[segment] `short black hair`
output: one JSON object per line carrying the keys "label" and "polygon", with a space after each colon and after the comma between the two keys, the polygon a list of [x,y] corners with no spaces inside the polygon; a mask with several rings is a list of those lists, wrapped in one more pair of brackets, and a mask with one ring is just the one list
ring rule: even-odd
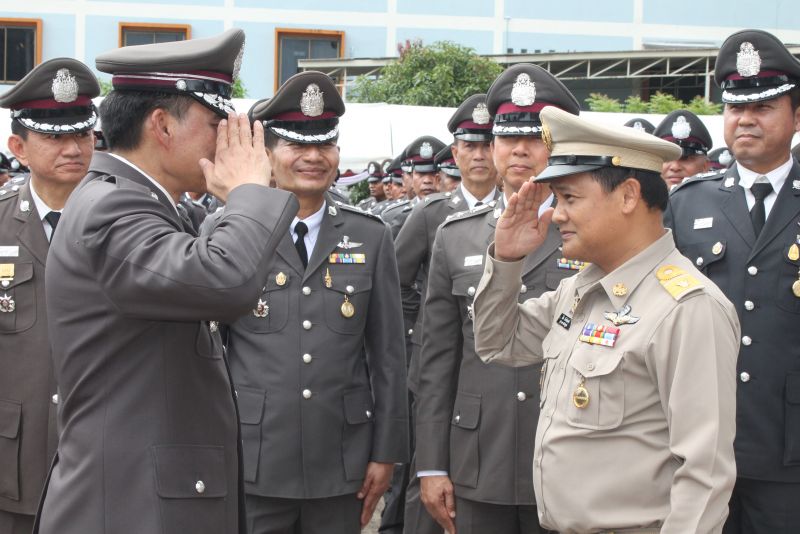
{"label": "short black hair", "polygon": [[270,128],[264,126],[264,141],[265,147],[271,151],[276,147],[278,143],[281,138],[274,133]]}
{"label": "short black hair", "polygon": [[159,92],[134,91],[126,90],[112,90],[103,100],[100,106],[101,129],[110,149],[132,150],[137,148],[141,141],[142,126],[147,117],[156,109],[164,109],[171,115],[180,119],[188,110],[194,100],[188,96]]}
{"label": "short black hair", "polygon": [[18,136],[24,140],[27,140],[29,130],[23,126],[16,120],[11,120],[11,133]]}
{"label": "short black hair", "polygon": [[791,90],[789,94],[791,103],[791,109],[793,113],[796,112],[797,108],[800,107],[800,87]]}
{"label": "short black hair", "polygon": [[641,193],[643,199],[649,208],[656,208],[663,212],[667,207],[669,192],[665,182],[657,172],[628,168],[605,167],[591,172],[592,177],[598,182],[606,193],[612,192],[628,178],[634,178],[640,183]]}

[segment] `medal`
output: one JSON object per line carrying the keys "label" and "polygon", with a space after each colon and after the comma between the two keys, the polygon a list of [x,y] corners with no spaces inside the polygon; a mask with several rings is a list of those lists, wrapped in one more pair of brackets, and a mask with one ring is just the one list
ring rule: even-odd
{"label": "medal", "polygon": [[789,249],[789,250],[787,255],[789,260],[793,261],[797,261],[800,257],[800,248],[796,242],[794,245],[793,243]]}
{"label": "medal", "polygon": [[285,285],[287,281],[287,277],[283,272],[279,272],[275,277],[275,281],[278,286],[283,286]]}
{"label": "medal", "polygon": [[9,313],[15,311],[15,303],[14,299],[6,294],[4,294],[0,299],[0,313]]}
{"label": "medal", "polygon": [[268,316],[269,311],[269,307],[266,301],[259,298],[257,305],[252,311],[253,315],[258,318],[264,318]]}
{"label": "medal", "polygon": [[353,305],[350,301],[347,295],[345,295],[345,299],[340,308],[342,316],[346,318],[350,318],[354,316],[355,312],[355,309]]}
{"label": "medal", "polygon": [[620,333],[620,329],[616,327],[603,325],[597,325],[593,323],[587,323],[584,327],[580,336],[579,335],[579,340],[586,343],[610,347],[614,347],[615,344]]}
{"label": "medal", "polygon": [[11,263],[12,264],[0,264],[0,284],[3,287],[8,287],[13,280],[15,271],[15,264]]}
{"label": "medal", "polygon": [[573,393],[572,397],[573,403],[576,408],[582,409],[589,405],[589,393],[585,386],[585,377],[582,377],[579,384]]}
{"label": "medal", "polygon": [[[800,278],[793,283],[792,288],[793,293],[796,297],[800,298]],[[1,305],[1,300],[0,303]]]}
{"label": "medal", "polygon": [[326,273],[324,277],[324,283],[325,287],[330,289],[332,286],[332,277],[331,277],[329,269],[326,268]]}

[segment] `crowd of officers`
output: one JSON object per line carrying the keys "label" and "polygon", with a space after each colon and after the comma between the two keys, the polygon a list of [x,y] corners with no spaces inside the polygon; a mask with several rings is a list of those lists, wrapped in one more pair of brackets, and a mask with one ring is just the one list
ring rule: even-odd
{"label": "crowd of officers", "polygon": [[702,121],[686,109],[671,113],[656,127],[641,118],[610,127],[582,120],[578,101],[558,79],[537,65],[519,64],[505,70],[486,92],[468,97],[448,121],[453,143],[422,135],[391,160],[369,163],[370,198],[352,208],[333,185],[339,164],[338,123],[346,108],[331,78],[319,72],[300,72],[245,114],[236,114],[229,98],[244,51],[244,32],[234,29],[213,38],[121,48],[96,57],[96,68],[112,76],[113,91],[95,108],[100,87],[89,67],[64,57],[43,62],[0,98],[13,120],[8,146],[20,172],[0,187],[0,534],[203,533],[281,534],[356,533],[368,523],[383,496],[381,533],[800,533],[800,183],[800,166],[789,150],[800,121],[800,63],[771,33],[749,29],[732,34],[718,52],[715,77],[723,92],[725,146],[716,150]]}

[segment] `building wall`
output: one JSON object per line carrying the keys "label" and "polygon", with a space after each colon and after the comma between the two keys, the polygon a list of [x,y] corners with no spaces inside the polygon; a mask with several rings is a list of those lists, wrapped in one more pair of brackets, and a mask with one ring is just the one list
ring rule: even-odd
{"label": "building wall", "polygon": [[[344,32],[344,57],[355,58],[396,56],[398,43],[421,38],[424,44],[447,39],[473,48],[480,54],[504,54],[507,50],[532,52],[597,51],[641,49],[649,44],[668,45],[696,44],[718,46],[727,35],[743,27],[759,27],[773,32],[786,42],[800,43],[800,12],[790,0],[739,0],[734,7],[727,1],[672,0],[668,3],[651,0],[563,0],[558,2],[535,0],[339,0],[162,0],[0,0],[0,18],[38,18],[43,20],[43,60],[61,56],[73,56],[92,66],[95,55],[118,46],[119,22],[190,24],[193,38],[208,37],[230,27],[242,27],[248,35],[241,76],[251,99],[272,96],[275,84],[276,28],[335,30]],[[106,81],[110,76],[99,74]]]}

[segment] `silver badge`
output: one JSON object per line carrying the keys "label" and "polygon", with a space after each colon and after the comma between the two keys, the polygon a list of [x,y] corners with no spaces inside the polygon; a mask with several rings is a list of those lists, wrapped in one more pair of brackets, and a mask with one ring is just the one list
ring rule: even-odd
{"label": "silver badge", "polygon": [[482,125],[489,123],[491,118],[487,107],[485,103],[478,103],[474,109],[472,113],[472,118],[474,123]]}
{"label": "silver badge", "polygon": [[630,315],[632,309],[630,305],[626,305],[616,312],[605,312],[604,317],[612,322],[616,327],[624,324],[636,324],[641,318]]}
{"label": "silver badge", "polygon": [[310,117],[316,117],[322,114],[324,109],[323,92],[319,89],[318,85],[312,83],[308,85],[301,98],[300,107],[303,114]]}
{"label": "silver badge", "polygon": [[20,210],[23,212],[29,212],[30,210],[30,205],[28,201],[24,200],[20,202]]}
{"label": "silver badge", "polygon": [[15,311],[15,303],[14,298],[5,294],[0,298],[0,313],[9,313]]}
{"label": "silver badge", "polygon": [[633,125],[633,129],[639,131],[645,132],[646,131],[644,126],[640,121],[636,121]]}
{"label": "silver badge", "polygon": [[429,142],[423,142],[419,150],[419,154],[421,158],[426,159],[431,159],[433,156],[433,148]]}
{"label": "silver badge", "polygon": [[732,158],[733,159],[731,154],[728,150],[724,150],[719,156],[718,160],[720,164],[724,165],[728,165],[732,162]]}
{"label": "silver badge", "polygon": [[176,88],[180,91],[186,91],[188,86],[185,80],[178,80],[176,83]]}
{"label": "silver badge", "polygon": [[371,175],[375,173],[376,169],[376,167],[374,163],[371,163],[368,167],[368,173]]}
{"label": "silver badge", "polygon": [[672,136],[677,139],[684,139],[688,138],[691,132],[691,126],[684,116],[679,116],[673,124],[671,128]]}
{"label": "silver badge", "polygon": [[341,242],[337,244],[337,247],[345,250],[355,248],[361,247],[364,243],[355,242],[351,242],[349,236],[344,235]]}
{"label": "silver badge", "polygon": [[328,212],[330,216],[335,216],[337,215],[337,211],[335,207],[333,206],[329,206],[328,208]]}
{"label": "silver badge", "polygon": [[526,73],[519,73],[511,91],[511,99],[512,103],[518,106],[528,106],[534,103],[536,94],[535,83],[530,80],[530,76]]}
{"label": "silver badge", "polygon": [[730,177],[725,179],[724,184],[725,187],[732,187],[734,184],[734,178]]}
{"label": "silver badge", "polygon": [[268,316],[269,311],[269,307],[267,302],[259,298],[257,305],[252,311],[253,315],[258,318],[264,318]]}
{"label": "silver badge", "polygon": [[743,42],[740,46],[740,50],[737,54],[736,68],[739,74],[744,77],[755,76],[759,74],[761,65],[761,59],[759,53],[750,42]]}
{"label": "silver badge", "polygon": [[232,79],[235,83],[239,75],[242,63],[245,46],[245,42],[244,40],[234,61],[232,72]]}
{"label": "silver badge", "polygon": [[58,70],[52,82],[51,88],[55,101],[62,103],[67,103],[75,101],[78,96],[79,87],[75,77],[71,75],[70,70],[63,68]]}
{"label": "silver badge", "polygon": [[795,190],[800,190],[800,180],[793,180],[792,184],[792,188]]}

